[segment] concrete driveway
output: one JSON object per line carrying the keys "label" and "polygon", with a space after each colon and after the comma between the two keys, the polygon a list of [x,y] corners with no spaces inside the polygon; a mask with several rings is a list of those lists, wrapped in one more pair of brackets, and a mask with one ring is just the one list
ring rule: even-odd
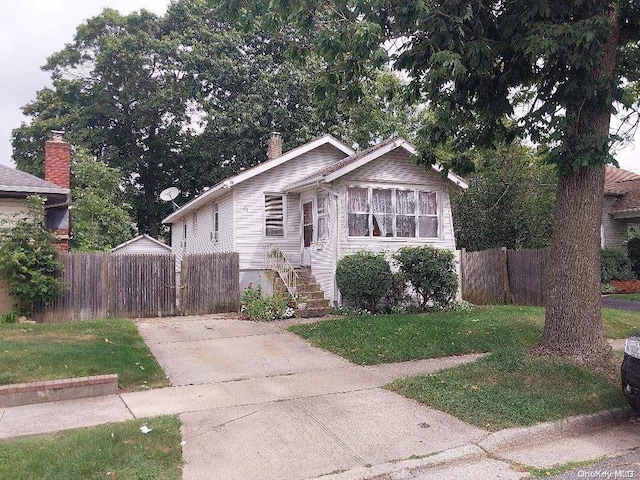
{"label": "concrete driveway", "polygon": [[[429,455],[475,442],[486,435],[486,431],[467,424],[453,417],[380,388],[395,375],[387,370],[357,366],[337,356],[311,346],[305,341],[274,324],[256,323],[216,316],[140,320],[139,330],[174,385],[206,385],[218,389],[210,409],[202,408],[181,414],[185,479],[304,479],[376,464]],[[425,362],[421,369],[439,369],[439,362]],[[128,405],[135,405],[135,393],[124,399]],[[197,387],[181,387],[174,390],[184,392]]]}

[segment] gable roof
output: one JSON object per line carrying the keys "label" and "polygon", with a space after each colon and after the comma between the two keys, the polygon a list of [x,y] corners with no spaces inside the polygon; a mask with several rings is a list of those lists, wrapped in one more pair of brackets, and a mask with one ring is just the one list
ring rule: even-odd
{"label": "gable roof", "polygon": [[605,170],[605,195],[615,195],[619,197],[613,204],[609,211],[614,214],[616,213],[640,211],[640,175],[608,165]]}
{"label": "gable roof", "polygon": [[347,155],[352,155],[354,151],[331,135],[326,135],[316,138],[300,146],[286,152],[279,157],[261,163],[232,177],[230,177],[220,182],[202,194],[196,197],[186,204],[165,218],[162,223],[172,223],[189,212],[196,210],[209,201],[217,197],[222,189],[227,189],[231,187],[256,176],[324,145],[331,145]]}
{"label": "gable roof", "polygon": [[66,195],[70,193],[70,189],[64,188],[30,174],[4,165],[0,165],[0,194],[9,192],[13,193],[36,194],[34,193],[53,194],[59,194]]}
{"label": "gable roof", "polygon": [[152,242],[165,249],[171,254],[172,250],[170,246],[146,234],[141,234],[141,235],[122,243],[111,249],[111,252],[114,252],[134,243],[137,243],[143,240],[147,240]]}
{"label": "gable roof", "polygon": [[[402,137],[396,137],[369,148],[363,151],[355,153],[326,167],[319,171],[304,178],[291,183],[283,188],[284,191],[296,191],[318,182],[330,182],[398,148],[404,149],[409,155],[413,155],[417,152],[416,147]],[[467,182],[461,177],[450,171],[448,171],[447,178],[453,183],[464,189],[468,188]],[[442,172],[443,168],[440,164],[433,164],[432,169],[438,172]]]}

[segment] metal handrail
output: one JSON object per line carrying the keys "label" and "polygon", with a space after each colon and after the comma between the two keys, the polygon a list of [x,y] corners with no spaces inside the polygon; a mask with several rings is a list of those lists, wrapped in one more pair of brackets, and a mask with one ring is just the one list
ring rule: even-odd
{"label": "metal handrail", "polygon": [[267,269],[276,271],[282,280],[291,296],[295,299],[297,298],[297,294],[298,274],[293,267],[282,251],[277,245],[270,244],[265,246],[265,265]]}

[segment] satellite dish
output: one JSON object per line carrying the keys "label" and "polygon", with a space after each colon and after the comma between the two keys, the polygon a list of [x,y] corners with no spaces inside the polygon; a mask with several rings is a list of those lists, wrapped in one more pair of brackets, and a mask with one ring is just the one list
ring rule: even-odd
{"label": "satellite dish", "polygon": [[174,187],[169,187],[161,192],[160,195],[160,199],[166,202],[172,201],[180,194],[180,190],[178,188]]}
{"label": "satellite dish", "polygon": [[160,199],[165,202],[171,202],[176,211],[179,207],[173,200],[180,194],[180,190],[175,187],[170,187],[160,192]]}

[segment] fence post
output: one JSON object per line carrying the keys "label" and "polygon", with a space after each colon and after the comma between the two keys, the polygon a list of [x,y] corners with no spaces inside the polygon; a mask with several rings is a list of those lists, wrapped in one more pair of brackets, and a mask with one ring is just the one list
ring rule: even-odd
{"label": "fence post", "polygon": [[509,278],[508,271],[508,266],[507,247],[501,247],[499,256],[500,260],[499,268],[502,287],[503,295],[503,300],[506,305],[511,304],[511,299]]}

